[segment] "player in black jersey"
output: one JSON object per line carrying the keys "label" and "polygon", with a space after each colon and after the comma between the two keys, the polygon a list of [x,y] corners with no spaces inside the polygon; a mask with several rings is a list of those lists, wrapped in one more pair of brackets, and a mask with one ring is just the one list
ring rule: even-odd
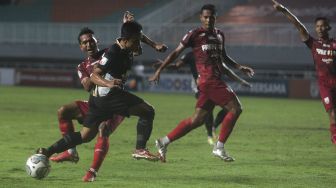
{"label": "player in black jersey", "polygon": [[91,141],[97,134],[99,126],[103,126],[106,124],[100,124],[104,121],[111,118],[115,114],[121,115],[126,117],[133,116],[138,116],[139,118],[137,127],[138,131],[136,149],[148,155],[148,160],[157,161],[158,157],[150,153],[146,148],[147,142],[151,134],[155,112],[153,107],[142,99],[124,90],[123,86],[127,78],[127,71],[129,71],[133,62],[133,53],[138,47],[140,42],[142,26],[133,20],[132,22],[123,23],[121,30],[121,36],[107,51],[102,57],[99,64],[95,65],[91,78],[96,86],[90,96],[89,103],[89,111],[84,121],[84,126],[80,132],[75,132],[67,134],[61,139],[46,149],[40,148],[37,152],[45,155],[49,158],[52,154],[61,152],[80,144]]}

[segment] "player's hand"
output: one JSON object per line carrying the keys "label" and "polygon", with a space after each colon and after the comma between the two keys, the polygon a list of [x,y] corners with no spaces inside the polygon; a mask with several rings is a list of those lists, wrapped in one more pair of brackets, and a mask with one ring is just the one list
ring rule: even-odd
{"label": "player's hand", "polygon": [[169,48],[164,44],[156,44],[155,46],[155,50],[159,52],[164,52]]}
{"label": "player's hand", "polygon": [[239,69],[241,71],[246,75],[251,78],[251,76],[252,78],[254,74],[254,70],[251,68],[247,66],[240,66]]}
{"label": "player's hand", "polygon": [[122,88],[123,82],[121,79],[113,79],[108,81],[108,85],[106,85],[110,88]]}
{"label": "player's hand", "polygon": [[246,87],[251,88],[252,86],[250,83],[244,80],[242,80],[241,84]]}
{"label": "player's hand", "polygon": [[271,0],[273,1],[273,5],[274,9],[276,9],[278,11],[282,12],[286,10],[286,7],[285,7],[281,4],[276,1],[277,0]]}
{"label": "player's hand", "polygon": [[153,76],[149,77],[148,81],[152,83],[157,84],[159,83],[160,76],[160,72],[158,69]]}
{"label": "player's hand", "polygon": [[124,14],[123,19],[123,23],[131,21],[134,21],[135,17],[134,19],[134,14],[129,11],[126,11]]}

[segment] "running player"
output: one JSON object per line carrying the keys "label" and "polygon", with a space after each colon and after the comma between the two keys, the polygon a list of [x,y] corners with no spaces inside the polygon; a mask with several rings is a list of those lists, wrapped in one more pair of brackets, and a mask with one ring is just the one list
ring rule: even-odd
{"label": "running player", "polygon": [[242,111],[240,102],[235,94],[229,86],[221,79],[221,75],[224,74],[246,86],[250,87],[249,83],[239,77],[228,68],[226,64],[232,64],[246,74],[252,76],[254,71],[248,67],[239,65],[226,55],[224,44],[224,34],[214,26],[216,19],[216,11],[214,5],[208,4],[201,7],[200,19],[203,26],[190,31],[184,36],[181,42],[175,50],[167,56],[163,64],[159,67],[155,73],[148,81],[158,82],[159,80],[161,71],[169,64],[173,62],[186,48],[191,47],[195,57],[196,65],[199,76],[198,80],[199,96],[196,105],[196,110],[192,117],[186,119],[180,122],[177,127],[165,136],[156,140],[156,145],[159,151],[161,161],[165,163],[167,148],[169,144],[185,135],[192,130],[202,125],[208,113],[212,111],[216,104],[225,109],[226,108],[228,112],[223,120],[220,131],[218,141],[215,145],[213,150],[213,154],[225,161],[234,161],[234,158],[230,156],[225,152],[224,145],[233,129],[236,122]]}
{"label": "running player", "polygon": [[[80,132],[70,132],[61,139],[46,149],[42,148],[37,149],[37,153],[41,153],[49,157],[53,154],[61,152],[80,144],[91,141],[95,137],[99,130],[103,130],[103,135],[109,134],[105,121],[114,117],[114,114],[118,114],[127,117],[131,115],[138,116],[139,118],[137,129],[137,144],[136,149],[146,152],[147,160],[157,161],[158,160],[157,156],[151,154],[146,148],[146,144],[151,134],[154,116],[155,115],[154,108],[142,99],[124,90],[123,84],[127,79],[126,75],[128,70],[131,68],[133,57],[132,52],[138,48],[140,42],[142,26],[136,22],[127,22],[122,25],[121,32],[121,37],[103,54],[99,64],[94,65],[93,73],[90,78],[92,82],[96,85],[90,96],[89,103],[89,111],[84,121],[84,126]],[[138,156],[132,156],[136,158]]]}
{"label": "running player", "polygon": [[[190,69],[193,79],[191,85],[192,89],[195,93],[196,100],[199,96],[199,92],[197,86],[197,82],[198,76],[197,69],[195,63],[195,58],[193,52],[189,52],[185,54],[181,56],[181,57],[175,64],[171,64],[166,67],[172,69],[176,69],[176,70],[185,65],[187,65]],[[216,121],[214,123],[213,112],[213,111],[209,112],[205,119],[205,126],[207,133],[207,140],[208,144],[213,145],[214,145],[215,133],[216,128],[218,127],[223,119],[227,112],[225,108],[218,112],[218,113],[216,117]],[[157,68],[163,63],[160,59],[158,63],[154,64],[154,68]]]}
{"label": "running player", "polygon": [[297,17],[292,13],[284,6],[273,0],[273,7],[278,11],[284,14],[288,19],[292,23],[293,23],[299,32],[299,35],[301,39],[307,46],[311,51],[313,58],[317,75],[320,95],[326,111],[328,113],[330,124],[331,142],[336,145],[336,117],[335,115],[336,101],[336,40],[329,37],[329,32],[331,29],[330,23],[328,19],[324,17],[319,17],[315,19],[315,31],[317,35],[317,39],[311,36],[303,24],[299,21]]}

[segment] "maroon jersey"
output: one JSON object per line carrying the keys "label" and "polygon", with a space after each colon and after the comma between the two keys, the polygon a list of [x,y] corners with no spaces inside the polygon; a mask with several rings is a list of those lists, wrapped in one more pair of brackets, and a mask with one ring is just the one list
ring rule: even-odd
{"label": "maroon jersey", "polygon": [[222,65],[222,57],[224,46],[224,40],[225,40],[223,32],[217,29],[216,28],[210,31],[200,27],[196,29],[189,31],[183,38],[181,42],[185,47],[191,47],[193,51],[195,57],[195,61],[198,73],[200,78],[200,82],[211,80],[220,80],[223,69]]}
{"label": "maroon jersey", "polygon": [[319,84],[329,88],[335,88],[336,86],[336,40],[332,39],[326,40],[316,39],[310,36],[309,37],[309,38],[305,43],[311,50],[313,57],[317,74]]}
{"label": "maroon jersey", "polygon": [[85,78],[90,77],[93,71],[93,66],[99,62],[101,58],[103,53],[104,53],[106,49],[100,51],[96,54],[95,58],[89,58],[91,57],[86,58],[83,62],[78,65],[77,69],[77,73],[81,81]]}

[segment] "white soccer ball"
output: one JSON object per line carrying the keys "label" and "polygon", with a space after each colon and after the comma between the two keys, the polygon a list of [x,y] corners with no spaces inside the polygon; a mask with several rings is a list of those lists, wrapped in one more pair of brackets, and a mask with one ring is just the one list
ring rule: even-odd
{"label": "white soccer ball", "polygon": [[51,166],[50,166],[48,158],[45,155],[41,154],[35,154],[31,156],[30,156],[27,161],[26,164],[26,171],[28,175],[32,177],[37,179],[41,179],[45,178],[49,174]]}

